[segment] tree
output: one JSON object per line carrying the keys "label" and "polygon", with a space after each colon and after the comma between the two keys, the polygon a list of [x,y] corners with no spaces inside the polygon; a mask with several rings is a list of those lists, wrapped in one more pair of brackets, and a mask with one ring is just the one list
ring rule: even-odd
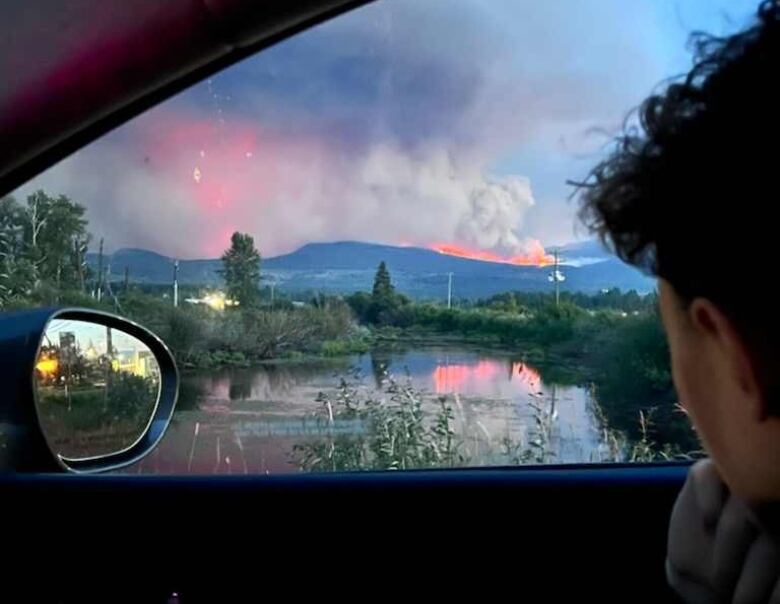
{"label": "tree", "polygon": [[379,264],[375,277],[372,293],[373,301],[387,300],[391,299],[395,291],[391,281],[389,272],[384,261]]}
{"label": "tree", "polygon": [[0,198],[0,307],[4,306],[13,297],[29,293],[33,283],[33,267],[24,254],[23,215],[24,209],[10,196]]}
{"label": "tree", "polygon": [[231,246],[221,257],[223,267],[219,272],[225,281],[228,297],[237,301],[244,307],[256,305],[259,297],[260,263],[261,257],[254,244],[254,240],[250,235],[234,232],[231,238]]}
{"label": "tree", "polygon": [[86,276],[86,254],[90,237],[86,230],[85,207],[73,202],[65,195],[60,195],[56,198],[48,195],[41,189],[27,197],[27,205],[18,212],[19,224],[22,230],[24,245],[24,257],[31,263],[35,286],[44,281],[54,285],[59,289],[84,289]]}
{"label": "tree", "polygon": [[409,303],[408,298],[396,292],[391,280],[391,276],[383,260],[379,265],[376,273],[371,296],[371,301],[366,313],[366,318],[370,323],[383,324],[394,324],[399,310],[403,306]]}
{"label": "tree", "polygon": [[71,202],[68,197],[61,195],[55,198],[50,198],[46,221],[40,232],[38,245],[45,255],[45,261],[42,265],[41,277],[54,284],[59,289],[84,289],[84,280],[85,258],[90,238],[86,230],[87,222],[84,218],[85,208],[79,204]]}
{"label": "tree", "polygon": [[11,296],[11,285],[13,266],[15,255],[17,237],[16,228],[16,217],[18,206],[11,196],[0,199],[0,307],[4,306],[7,301]]}
{"label": "tree", "polygon": [[372,296],[368,292],[360,291],[347,296],[346,301],[360,322],[370,322],[371,319],[370,314],[372,303]]}
{"label": "tree", "polygon": [[[64,290],[86,290],[86,284],[89,274],[86,257],[91,237],[88,233],[84,207],[71,201],[67,196],[61,195],[54,197],[39,189],[27,197],[25,205],[18,204],[11,196],[0,198],[0,308],[13,299],[32,295],[34,290],[55,292],[57,299]],[[40,285],[50,286],[41,290]]]}

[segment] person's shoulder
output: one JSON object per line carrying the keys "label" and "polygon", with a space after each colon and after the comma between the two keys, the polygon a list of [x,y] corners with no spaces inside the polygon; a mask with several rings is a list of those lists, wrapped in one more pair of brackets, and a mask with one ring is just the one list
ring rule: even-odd
{"label": "person's shoulder", "polygon": [[720,601],[727,602],[780,602],[780,549],[778,540],[780,523],[780,503],[752,506],[730,494],[711,461],[703,460],[693,465],[673,508],[669,528],[666,573],[670,586],[688,603]]}

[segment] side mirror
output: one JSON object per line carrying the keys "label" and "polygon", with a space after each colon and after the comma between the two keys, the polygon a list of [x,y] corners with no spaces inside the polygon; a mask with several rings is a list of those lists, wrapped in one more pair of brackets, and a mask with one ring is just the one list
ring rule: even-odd
{"label": "side mirror", "polygon": [[161,340],[140,325],[107,313],[83,309],[38,309],[0,315],[0,377],[5,390],[0,403],[0,469],[15,471],[54,471],[95,472],[120,468],[141,459],[153,449],[163,436],[172,416],[178,393],[178,374],[173,357]]}

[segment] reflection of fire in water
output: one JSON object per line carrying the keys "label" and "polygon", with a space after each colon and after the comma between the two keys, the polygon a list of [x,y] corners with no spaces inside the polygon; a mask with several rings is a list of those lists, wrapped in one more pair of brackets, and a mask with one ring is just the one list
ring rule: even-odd
{"label": "reflection of fire in water", "polygon": [[512,363],[512,374],[517,376],[521,382],[532,392],[537,392],[541,391],[541,377],[538,371],[522,362],[518,362],[516,363]]}
{"label": "reflection of fire in water", "polygon": [[[478,382],[490,380],[496,375],[505,370],[507,366],[496,360],[482,360],[474,365],[454,364],[441,364],[436,366],[432,377],[436,394],[459,393],[468,382]],[[516,379],[530,392],[539,392],[541,388],[541,376],[536,370],[522,362],[512,362],[511,367],[511,374],[510,379]]]}
{"label": "reflection of fire in water", "polygon": [[453,365],[446,364],[437,366],[434,371],[433,378],[436,394],[442,394],[454,392],[459,392],[463,386],[470,378],[483,379],[488,379],[500,371],[499,363],[492,361],[485,361],[480,361],[475,365],[461,365],[457,364]]}

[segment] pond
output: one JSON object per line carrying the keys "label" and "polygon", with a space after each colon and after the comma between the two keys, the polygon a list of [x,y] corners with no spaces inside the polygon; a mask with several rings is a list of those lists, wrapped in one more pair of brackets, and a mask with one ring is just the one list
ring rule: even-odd
{"label": "pond", "polygon": [[[462,442],[470,466],[506,464],[510,459],[509,449],[526,450],[544,429],[545,463],[580,463],[604,460],[608,452],[601,438],[601,431],[588,385],[565,384],[545,376],[557,373],[524,363],[521,355],[456,346],[374,350],[369,353],[334,359],[277,362],[250,367],[183,374],[179,407],[166,436],[154,452],[129,470],[137,473],[249,474],[283,473],[300,471],[292,453],[294,444],[324,437],[324,408],[317,396],[321,393],[335,394],[342,379],[354,385],[363,396],[386,398],[387,374],[400,383],[408,382],[423,395],[424,407],[432,410],[442,396],[454,412],[454,428]],[[358,436],[364,428],[359,422],[337,422],[330,428],[340,434]]]}

